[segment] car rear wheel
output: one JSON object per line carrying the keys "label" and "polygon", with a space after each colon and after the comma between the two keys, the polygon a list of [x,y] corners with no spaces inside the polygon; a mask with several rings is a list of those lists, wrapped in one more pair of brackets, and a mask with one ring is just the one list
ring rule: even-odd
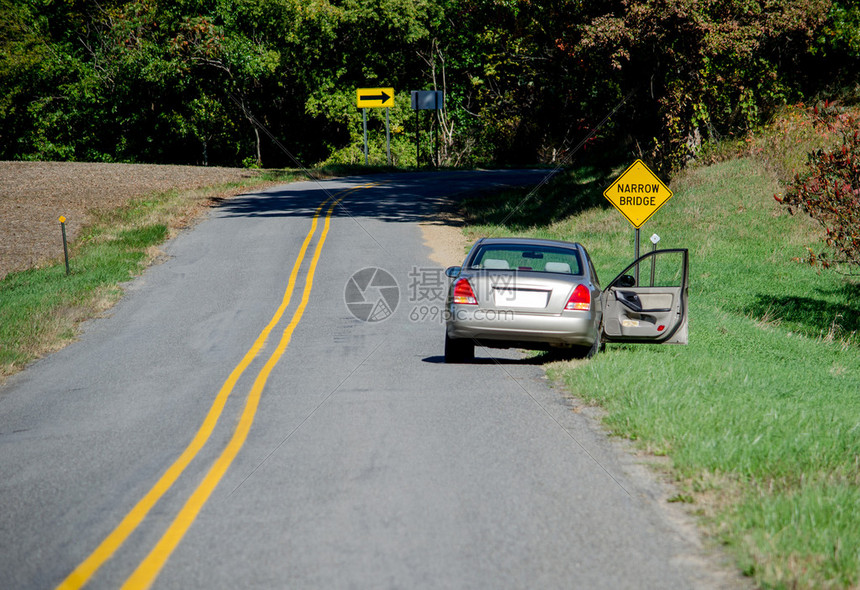
{"label": "car rear wheel", "polygon": [[591,346],[575,346],[570,349],[570,356],[579,359],[588,359],[593,357],[600,351],[605,350],[605,345],[602,341],[602,326],[600,326],[597,331],[595,339]]}
{"label": "car rear wheel", "polygon": [[446,363],[462,363],[469,362],[474,360],[474,342],[470,339],[456,339],[450,338],[446,333],[445,340],[445,345],[444,354]]}

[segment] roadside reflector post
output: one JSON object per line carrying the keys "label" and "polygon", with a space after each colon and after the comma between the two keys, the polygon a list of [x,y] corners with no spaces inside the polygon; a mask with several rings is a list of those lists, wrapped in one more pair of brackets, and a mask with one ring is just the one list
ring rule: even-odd
{"label": "roadside reflector post", "polygon": [[[653,287],[655,283],[656,261],[656,256],[652,256],[651,263],[651,275],[650,286]],[[660,236],[656,233],[651,236],[650,240],[652,243],[652,252],[656,252],[657,248],[657,245],[660,240]]]}
{"label": "roadside reflector post", "polygon": [[65,224],[66,218],[60,215],[59,220],[61,227],[63,244],[65,264],[66,275],[67,277],[70,273],[69,258],[68,251],[66,229]]}

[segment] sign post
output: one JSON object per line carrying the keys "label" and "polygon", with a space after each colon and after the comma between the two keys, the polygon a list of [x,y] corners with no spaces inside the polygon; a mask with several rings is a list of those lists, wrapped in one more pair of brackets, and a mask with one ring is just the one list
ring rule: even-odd
{"label": "sign post", "polygon": [[[634,243],[634,260],[638,259],[640,255],[640,228],[635,228]],[[639,266],[637,263],[634,268],[634,277],[636,286],[639,286],[639,279],[640,275],[639,270]]]}
{"label": "sign post", "polygon": [[[411,104],[412,108],[416,113],[416,164],[420,165],[419,121],[418,111],[423,110],[433,110],[437,111],[444,110],[444,91],[419,91],[413,90],[411,93]],[[439,159],[438,154],[439,149],[438,136],[438,129],[435,129],[436,133],[435,147],[437,164]]]}
{"label": "sign post", "polygon": [[390,130],[389,109],[394,103],[394,97],[395,93],[393,88],[359,88],[356,92],[356,102],[357,108],[361,108],[363,113],[363,122],[364,144],[365,165],[368,164],[367,116],[367,108],[386,108],[386,143],[387,159],[388,165],[391,165],[390,146]]}
{"label": "sign post", "polygon": [[368,166],[368,150],[367,127],[367,108],[362,108],[363,120],[363,129],[364,149],[364,153],[365,165]]}
{"label": "sign post", "polygon": [[[650,285],[652,288],[655,284],[656,262],[656,257],[654,256],[651,260],[651,276]],[[651,236],[650,240],[652,243],[652,252],[656,252],[658,242],[660,241],[660,236],[656,233]]]}
{"label": "sign post", "polygon": [[[616,207],[635,228],[634,245],[634,259],[639,259],[640,229],[643,224],[672,197],[672,191],[638,158],[634,163],[625,170],[604,192],[604,197]],[[636,284],[639,284],[639,270],[638,265],[634,269]]]}
{"label": "sign post", "polygon": [[387,165],[391,167],[391,161],[390,138],[390,126],[389,113],[390,109],[386,107],[386,143],[387,161]]}
{"label": "sign post", "polygon": [[438,118],[440,92],[434,92],[434,111],[436,111],[436,119],[434,123],[435,153],[435,166],[438,170],[439,164],[439,116]]}

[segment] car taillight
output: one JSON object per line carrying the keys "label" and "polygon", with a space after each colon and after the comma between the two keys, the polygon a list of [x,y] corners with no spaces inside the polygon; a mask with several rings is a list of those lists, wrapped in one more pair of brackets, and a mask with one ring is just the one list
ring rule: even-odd
{"label": "car taillight", "polygon": [[584,284],[579,284],[574,290],[569,299],[565,307],[565,310],[577,310],[586,311],[590,310],[591,296],[590,290]]}
{"label": "car taillight", "polygon": [[464,278],[457,280],[454,286],[453,302],[456,304],[472,304],[477,305],[477,300],[470,284],[468,280]]}

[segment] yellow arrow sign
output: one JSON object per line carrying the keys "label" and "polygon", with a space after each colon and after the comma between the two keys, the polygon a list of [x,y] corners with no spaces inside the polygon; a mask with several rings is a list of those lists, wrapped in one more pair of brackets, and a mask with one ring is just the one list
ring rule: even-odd
{"label": "yellow arrow sign", "polygon": [[673,195],[672,191],[638,158],[637,160],[606,189],[603,194],[625,217],[635,228],[639,228]]}
{"label": "yellow arrow sign", "polygon": [[377,108],[390,107],[394,106],[394,88],[361,88],[357,90],[357,108]]}

